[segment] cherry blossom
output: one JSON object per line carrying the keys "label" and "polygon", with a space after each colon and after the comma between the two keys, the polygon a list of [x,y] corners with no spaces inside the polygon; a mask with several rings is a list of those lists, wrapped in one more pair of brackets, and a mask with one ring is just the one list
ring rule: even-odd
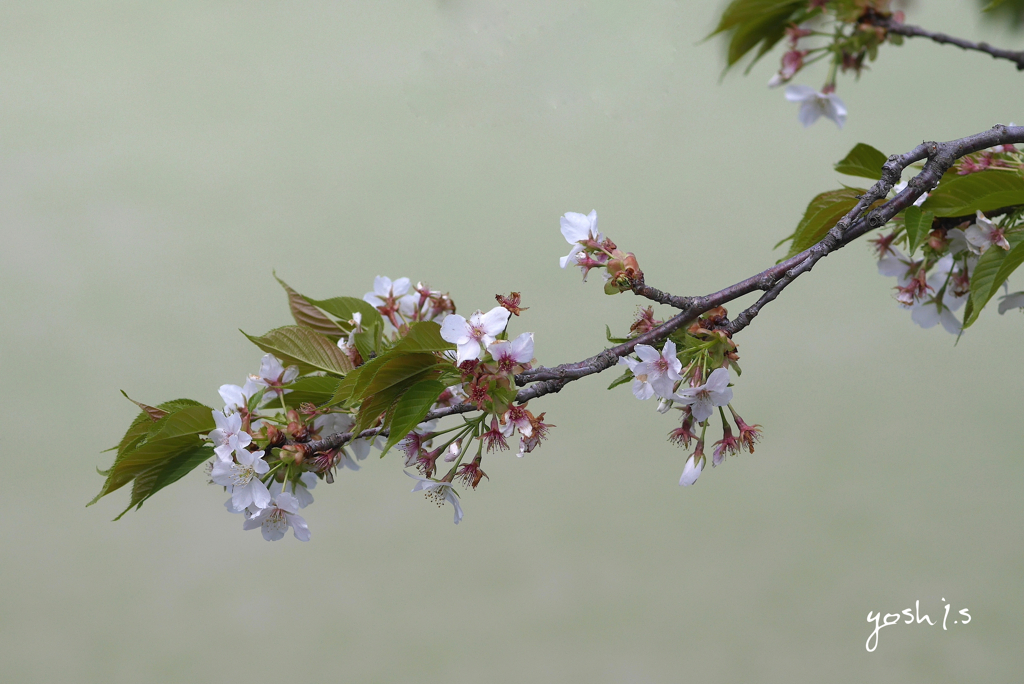
{"label": "cherry blossom", "polygon": [[483,348],[494,342],[495,336],[504,331],[511,313],[503,307],[498,306],[485,313],[478,311],[472,315],[468,321],[460,315],[454,314],[447,316],[441,325],[440,335],[444,340],[457,345],[457,365],[464,361],[478,359]]}
{"label": "cherry blossom", "polygon": [[402,471],[408,476],[418,482],[410,492],[424,491],[428,499],[432,500],[440,507],[446,501],[452,504],[454,508],[454,522],[457,526],[463,517],[463,512],[459,503],[457,494],[454,491],[450,482],[432,480],[414,475],[406,471]]}
{"label": "cherry blossom", "polygon": [[640,344],[636,345],[634,352],[640,357],[641,362],[630,366],[634,376],[633,394],[639,399],[647,399],[654,394],[664,398],[671,398],[675,382],[682,379],[680,373],[682,365],[676,355],[676,344],[671,340],[667,340],[661,352],[652,346]]}
{"label": "cherry blossom", "polygon": [[251,376],[250,376],[242,387],[235,385],[222,385],[218,390],[221,397],[225,404],[223,412],[225,415],[241,411],[247,409],[249,400],[265,388],[259,383]]}
{"label": "cherry blossom", "polygon": [[964,232],[965,238],[975,254],[980,254],[986,251],[991,245],[996,245],[1007,251],[1011,248],[1003,233],[1003,229],[994,225],[980,210],[976,212],[976,222],[967,228]]}
{"label": "cherry blossom", "polygon": [[220,461],[230,462],[232,458],[231,454],[238,449],[247,447],[252,441],[251,436],[242,430],[242,419],[238,413],[233,413],[226,416],[222,412],[213,410],[212,414],[217,428],[209,433],[209,438],[215,445],[214,451]]}
{"label": "cherry blossom", "polygon": [[509,373],[513,371],[514,366],[528,364],[533,359],[534,349],[534,343],[533,332],[520,334],[514,341],[503,340],[494,342],[488,347],[488,351],[493,359],[498,363],[499,371]]}
{"label": "cherry blossom", "polygon": [[[911,316],[913,321],[921,327],[927,329],[939,324],[950,334],[959,335],[962,331],[961,323],[953,312],[963,306],[969,297],[968,293],[957,294],[952,281],[958,273],[954,270],[954,260],[952,255],[947,255],[936,263],[933,273],[928,279],[928,288],[937,294],[921,301],[913,306]],[[938,293],[941,289],[941,297]]]}
{"label": "cherry blossom", "polygon": [[297,498],[285,492],[281,492],[275,496],[268,506],[244,521],[243,530],[249,530],[261,527],[264,540],[273,541],[283,539],[288,527],[292,527],[294,535],[299,541],[310,541],[310,532],[304,518],[297,514],[300,507]]}
{"label": "cherry blossom", "polygon": [[252,380],[257,384],[270,388],[279,389],[281,386],[289,384],[295,380],[299,373],[298,366],[289,366],[285,368],[280,360],[273,355],[268,353],[262,358],[260,371],[258,377],[252,377]]}
{"label": "cherry blossom", "polygon": [[704,385],[683,389],[671,397],[673,400],[690,406],[692,414],[697,423],[702,423],[712,415],[714,407],[725,406],[732,400],[733,390],[728,387],[729,381],[729,371],[723,367],[712,372]]}
{"label": "cherry blossom", "polygon": [[1024,291],[1023,291],[1005,295],[1000,298],[1000,302],[998,306],[998,313],[1003,314],[1010,309],[1017,308],[1024,310]]}
{"label": "cherry blossom", "polygon": [[217,460],[211,472],[211,478],[214,483],[231,488],[232,504],[237,512],[253,505],[261,509],[269,505],[271,497],[267,488],[258,476],[269,472],[269,465],[263,460],[265,451],[250,452],[244,449],[237,449],[235,453],[235,460],[228,462]]}
{"label": "cherry blossom", "polygon": [[801,106],[798,115],[800,122],[806,127],[810,126],[822,116],[833,121],[841,129],[847,117],[847,110],[841,99],[833,93],[826,93],[817,91],[807,85],[789,85],[785,92],[786,99],[792,102],[800,102]]}
{"label": "cherry blossom", "polygon": [[707,460],[700,451],[700,444],[698,441],[698,451],[689,457],[684,466],[684,469],[679,481],[679,486],[689,486],[695,483],[699,476]]}
{"label": "cherry blossom", "polygon": [[560,218],[561,234],[571,246],[571,250],[567,256],[560,258],[560,267],[564,269],[570,262],[574,262],[574,257],[584,249],[584,243],[589,241],[600,243],[604,236],[597,230],[597,217],[596,210],[592,210],[587,216],[576,212],[568,212]]}
{"label": "cherry blossom", "polygon": [[306,471],[301,474],[298,481],[289,481],[287,487],[283,487],[281,483],[276,481],[272,482],[269,488],[270,495],[274,498],[284,489],[286,493],[295,497],[299,508],[304,508],[313,502],[313,495],[309,492],[317,485],[318,479],[315,473]]}

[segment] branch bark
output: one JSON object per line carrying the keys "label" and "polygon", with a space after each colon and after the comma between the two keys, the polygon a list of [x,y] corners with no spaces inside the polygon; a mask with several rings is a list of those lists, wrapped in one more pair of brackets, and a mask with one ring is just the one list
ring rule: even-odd
{"label": "branch bark", "polygon": [[[724,328],[731,336],[746,328],[767,304],[776,299],[781,292],[828,254],[849,244],[870,231],[881,227],[927,192],[935,188],[946,171],[961,157],[998,145],[1024,143],[1024,126],[1007,126],[1000,124],[986,131],[944,143],[924,142],[905,154],[890,156],[882,169],[882,178],[860,197],[856,206],[834,226],[822,240],[803,252],[723,289],[702,297],[680,297],[649,287],[641,280],[633,284],[633,293],[681,309],[679,313],[652,330],[580,361],[528,370],[516,376],[516,384],[523,388],[517,393],[516,402],[520,404],[545,395],[558,392],[568,383],[605,370],[618,363],[618,359],[631,353],[637,344],[652,344],[663,340],[675,331],[692,323],[703,313],[757,290],[765,291],[761,297],[727,324]],[[372,428],[358,434],[340,433],[303,445],[311,453],[336,448],[355,438],[388,435],[387,430]],[[875,202],[886,197],[908,165],[927,159],[923,168],[897,196],[871,211],[865,212]],[[472,404],[460,404],[429,412],[424,421],[478,410]]]}
{"label": "branch bark", "polygon": [[873,25],[883,28],[890,33],[910,37],[920,37],[927,38],[940,44],[950,44],[969,51],[976,51],[988,54],[995,59],[1005,59],[1015,63],[1018,70],[1024,71],[1024,51],[1011,51],[993,47],[983,42],[978,43],[958,38],[941,33],[928,31],[919,27],[895,22],[892,18],[873,17],[869,18]]}

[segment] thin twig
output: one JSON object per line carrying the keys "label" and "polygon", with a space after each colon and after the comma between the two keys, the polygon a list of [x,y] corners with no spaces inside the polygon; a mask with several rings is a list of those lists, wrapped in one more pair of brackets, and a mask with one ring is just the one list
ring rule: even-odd
{"label": "thin twig", "polygon": [[[806,250],[759,273],[704,297],[678,297],[647,286],[640,280],[632,289],[636,294],[681,309],[680,313],[648,332],[580,361],[563,364],[552,368],[540,367],[525,371],[516,377],[516,385],[523,387],[516,395],[516,402],[521,404],[544,395],[558,392],[568,383],[610,368],[622,357],[632,353],[637,344],[652,344],[665,339],[673,332],[695,321],[701,314],[757,290],[765,291],[757,302],[743,311],[724,328],[731,336],[747,327],[760,311],[801,275],[811,270],[820,259],[886,223],[925,193],[935,188],[946,171],[961,157],[998,145],[1024,143],[1024,126],[1007,126],[1000,124],[984,132],[944,143],[924,142],[905,154],[890,156],[882,169],[882,178],[860,197],[856,206],[832,228],[822,240]],[[372,428],[353,436],[350,432],[338,433],[303,446],[312,453],[339,447],[351,439],[387,435],[387,430]],[[867,211],[875,202],[884,199],[909,165],[926,159],[924,167],[897,196],[873,210]],[[477,410],[474,404],[461,404],[429,412],[424,421]]]}
{"label": "thin twig", "polygon": [[896,22],[891,18],[869,17],[869,22],[884,29],[891,33],[909,37],[924,37],[941,44],[951,44],[966,50],[983,52],[997,59],[1005,59],[1015,63],[1018,70],[1024,71],[1024,51],[1013,51],[996,48],[982,42],[978,43],[954,37],[941,33],[928,31],[919,27]]}

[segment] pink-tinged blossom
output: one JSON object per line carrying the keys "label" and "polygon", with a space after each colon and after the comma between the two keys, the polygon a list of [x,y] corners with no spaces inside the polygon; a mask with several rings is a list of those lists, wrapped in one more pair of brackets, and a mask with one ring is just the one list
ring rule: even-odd
{"label": "pink-tinged blossom", "polygon": [[503,435],[507,437],[511,436],[515,428],[518,428],[521,435],[528,437],[532,435],[533,427],[529,412],[525,408],[525,404],[520,405],[511,405],[501,419]]}
{"label": "pink-tinged blossom", "polygon": [[715,407],[725,406],[732,400],[733,390],[728,387],[729,381],[728,369],[720,368],[712,372],[708,378],[706,383],[700,386],[682,389],[672,397],[673,400],[690,406],[692,414],[697,423],[702,423],[711,416]]}
{"label": "pink-tinged blossom", "polygon": [[389,278],[384,276],[376,276],[374,280],[374,290],[364,294],[363,300],[375,307],[383,307],[387,305],[389,300],[395,301],[405,296],[414,297],[407,294],[410,288],[410,280],[406,276],[393,281]]}
{"label": "pink-tinged blossom", "polygon": [[506,327],[510,314],[508,310],[499,306],[485,313],[478,310],[468,320],[457,314],[450,315],[443,320],[440,333],[443,339],[457,346],[457,365],[465,361],[478,359],[483,348],[489,346]]}
{"label": "pink-tinged blossom", "polygon": [[269,491],[259,477],[269,471],[269,465],[263,460],[265,451],[250,452],[244,449],[240,449],[235,452],[235,461],[226,462],[219,459],[215,462],[210,476],[214,483],[231,488],[232,504],[237,512],[251,506],[261,509],[269,505],[271,498]]}
{"label": "pink-tinged blossom", "polygon": [[259,376],[253,378],[255,383],[271,388],[279,388],[284,385],[291,384],[299,374],[299,370],[297,366],[289,366],[285,368],[280,360],[268,353],[262,358]]}
{"label": "pink-tinged blossom", "polygon": [[592,210],[588,215],[575,212],[568,212],[560,218],[561,234],[571,246],[571,250],[567,256],[560,258],[560,267],[564,269],[570,263],[575,263],[574,257],[584,249],[585,243],[590,242],[600,243],[604,237],[597,229],[597,217],[596,210]]}
{"label": "pink-tinged blossom", "polygon": [[826,93],[817,91],[807,85],[789,85],[784,93],[787,100],[801,103],[798,117],[801,123],[806,127],[810,126],[822,116],[834,122],[841,129],[847,117],[847,109],[841,99],[833,93]]}
{"label": "pink-tinged blossom", "polygon": [[921,327],[927,329],[939,324],[950,334],[959,335],[962,331],[961,323],[953,313],[966,303],[969,293],[957,294],[954,281],[958,273],[953,269],[954,261],[952,255],[947,255],[936,263],[933,273],[928,279],[928,285],[931,290],[937,292],[942,289],[942,296],[936,295],[920,302],[913,306],[911,316],[913,321]]}
{"label": "pink-tinged blossom", "polygon": [[409,472],[403,471],[408,476],[418,482],[411,491],[413,492],[424,491],[428,499],[433,500],[440,508],[447,500],[454,508],[454,522],[457,526],[463,517],[463,512],[459,503],[457,494],[454,491],[451,483],[442,481],[436,481],[410,474]]}
{"label": "pink-tinged blossom", "polygon": [[292,527],[294,535],[299,541],[310,541],[310,532],[307,524],[302,516],[298,515],[299,504],[297,498],[283,491],[277,494],[267,506],[251,517],[245,520],[243,524],[243,530],[261,528],[264,539],[268,541],[275,541],[283,538],[288,528]]}
{"label": "pink-tinged blossom", "polygon": [[514,340],[510,342],[506,340],[497,341],[488,346],[488,351],[493,359],[498,363],[499,372],[511,373],[516,365],[527,365],[533,359],[534,349],[534,342],[533,333],[528,332],[520,335]]}
{"label": "pink-tinged blossom", "polygon": [[233,413],[226,416],[220,411],[213,410],[212,414],[217,428],[209,433],[209,437],[215,445],[214,451],[219,460],[227,462],[232,461],[232,453],[238,449],[243,449],[251,443],[252,439],[250,435],[242,430],[242,419],[238,413]]}
{"label": "pink-tinged blossom", "polygon": [[1004,234],[1002,227],[995,226],[990,220],[983,215],[981,211],[976,212],[976,222],[967,228],[964,232],[965,238],[975,254],[980,254],[986,251],[990,246],[995,245],[1009,251],[1010,246]]}
{"label": "pink-tinged blossom", "polygon": [[1001,298],[998,307],[998,311],[1000,314],[1004,314],[1011,309],[1017,308],[1024,310],[1024,291],[1023,291],[1005,295]]}
{"label": "pink-tinged blossom", "polygon": [[672,397],[673,388],[676,382],[682,379],[680,372],[682,368],[682,364],[676,356],[676,346],[673,341],[667,340],[661,352],[649,345],[637,344],[634,350],[642,361],[638,363],[627,363],[634,375],[633,393],[638,399],[645,400],[656,394],[660,397],[667,398]]}
{"label": "pink-tinged blossom", "polygon": [[803,60],[808,52],[794,49],[786,52],[782,57],[780,70],[772,78],[769,82],[768,87],[773,88],[777,87],[790,80],[803,66]]}

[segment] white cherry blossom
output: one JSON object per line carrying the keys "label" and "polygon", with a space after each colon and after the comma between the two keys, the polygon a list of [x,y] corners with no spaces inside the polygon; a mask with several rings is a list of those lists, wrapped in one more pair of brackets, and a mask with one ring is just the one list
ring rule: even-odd
{"label": "white cherry blossom", "polygon": [[428,498],[434,501],[440,507],[446,501],[452,504],[454,508],[454,522],[457,526],[463,517],[463,512],[459,503],[457,495],[449,482],[440,482],[420,477],[403,471],[408,476],[418,482],[411,491],[413,492],[422,491],[426,492]]}
{"label": "white cherry blossom", "polygon": [[292,527],[294,535],[299,541],[310,541],[310,532],[307,524],[302,516],[298,515],[299,504],[297,498],[286,492],[279,492],[267,506],[251,517],[245,520],[243,524],[243,530],[249,530],[261,527],[264,540],[273,541],[283,539],[288,527]]}
{"label": "white cherry blossom", "polygon": [[227,462],[232,461],[232,454],[235,450],[246,447],[251,443],[252,439],[250,435],[242,430],[242,419],[238,413],[233,413],[226,416],[222,412],[213,410],[212,414],[217,428],[209,433],[209,437],[213,442],[215,446],[214,450],[219,460]]}
{"label": "white cherry blossom", "polygon": [[[640,344],[636,345],[635,351],[642,361],[631,368],[635,376],[634,385],[634,395],[641,398],[637,393],[637,381],[649,386],[654,394],[667,399],[672,396],[673,387],[676,382],[682,379],[680,372],[682,365],[676,355],[676,344],[671,340],[667,340],[661,352],[652,346]],[[644,391],[644,400],[652,395]]]}
{"label": "white cherry blossom", "polygon": [[457,314],[448,315],[441,325],[441,338],[457,346],[457,365],[467,360],[478,359],[482,350],[494,342],[495,336],[504,331],[511,313],[503,307],[498,306],[485,313],[478,310],[468,320]]}
{"label": "white cherry blossom", "polygon": [[410,288],[410,280],[406,276],[393,281],[389,278],[384,276],[376,276],[374,280],[374,288],[372,292],[368,292],[364,294],[363,300],[375,307],[385,306],[387,298],[392,298],[398,300],[404,297],[414,299],[411,295],[407,295]]}
{"label": "white cherry blossom", "polygon": [[217,460],[214,464],[211,474],[213,482],[230,488],[232,496],[232,504],[237,512],[253,505],[261,509],[269,505],[271,498],[270,493],[259,477],[269,471],[269,465],[263,460],[265,451],[250,452],[244,449],[238,449],[235,453],[235,460],[228,462]]}
{"label": "white cherry blossom", "polygon": [[[293,481],[289,481],[287,487],[284,488],[285,493],[292,495],[296,500],[299,508],[305,508],[314,501],[313,496],[309,491],[316,486],[318,479],[315,473],[306,471],[301,474],[298,482]],[[269,488],[270,495],[275,499],[282,490],[282,483],[274,481],[271,484]]]}
{"label": "white cherry blossom", "polygon": [[264,386],[257,382],[250,376],[242,387],[227,384],[220,387],[218,391],[225,404],[223,412],[225,415],[237,412],[247,407],[250,399],[264,389]]}
{"label": "white cherry blossom", "polygon": [[1024,291],[1023,291],[1005,295],[1001,297],[998,307],[998,312],[1001,314],[1005,314],[1009,309],[1018,308],[1024,310]]}
{"label": "white cherry blossom", "polygon": [[712,372],[704,385],[683,389],[671,397],[674,401],[691,406],[692,415],[697,423],[702,423],[712,415],[714,407],[725,406],[732,400],[733,392],[728,386],[729,380],[728,369],[720,368]]}
{"label": "white cherry blossom", "polygon": [[806,127],[810,126],[822,116],[834,122],[841,129],[847,117],[847,109],[841,99],[833,93],[823,93],[805,85],[789,85],[784,93],[787,100],[801,103],[798,117],[801,123]]}
{"label": "white cherry blossom", "polygon": [[604,239],[602,235],[597,229],[597,217],[596,210],[592,210],[588,215],[575,212],[568,212],[560,218],[560,226],[562,235],[572,247],[568,255],[560,259],[560,267],[564,269],[570,263],[574,262],[574,257],[585,248],[581,243],[591,240],[595,242],[600,242]]}
{"label": "white cherry blossom", "polygon": [[688,486],[694,484],[700,475],[703,468],[706,462],[706,458],[702,456],[697,463],[695,455],[691,455],[686,462],[679,482],[680,486]]}

